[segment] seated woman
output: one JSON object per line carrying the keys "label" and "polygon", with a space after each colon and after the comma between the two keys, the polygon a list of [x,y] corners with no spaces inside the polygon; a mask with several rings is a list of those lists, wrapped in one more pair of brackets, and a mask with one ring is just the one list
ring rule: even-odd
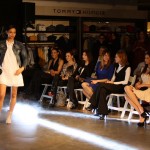
{"label": "seated woman", "polygon": [[127,56],[125,52],[121,50],[116,53],[115,60],[116,64],[114,74],[111,80],[112,81],[108,81],[105,83],[98,83],[98,86],[90,99],[90,101],[91,105],[85,109],[89,110],[94,109],[98,107],[98,113],[101,114],[100,119],[101,120],[103,120],[105,117],[105,115],[108,115],[108,110],[106,96],[112,93],[124,93],[124,88],[128,83],[131,71],[131,69],[128,64],[127,60]]}
{"label": "seated woman", "polygon": [[69,76],[67,87],[68,92],[71,103],[70,106],[71,109],[76,108],[78,104],[78,102],[75,95],[74,90],[76,88],[81,88],[81,85],[85,78],[90,77],[93,70],[92,58],[91,53],[88,51],[83,51],[82,58],[83,60],[81,64],[79,65],[78,66],[76,70],[72,76],[70,78]]}
{"label": "seated woman", "polygon": [[90,78],[86,80],[86,81],[82,83],[83,90],[83,94],[89,99],[90,99],[93,93],[96,89],[98,85],[99,82],[105,82],[111,79],[113,75],[114,71],[114,66],[111,62],[110,52],[108,51],[103,51],[102,58],[102,60],[97,63],[96,68],[96,75],[97,79],[94,79]]}
{"label": "seated woman", "polygon": [[137,125],[140,127],[144,127],[142,126],[146,125],[147,115],[144,109],[140,104],[138,100],[139,99],[143,101],[150,102],[150,51],[148,51],[145,55],[145,66],[142,70],[141,74],[141,78],[139,80],[135,85],[135,87],[130,86],[126,86],[125,89],[126,95],[126,99],[135,109],[139,114],[140,118],[140,122]]}
{"label": "seated woman", "polygon": [[73,74],[77,67],[77,64],[75,60],[72,52],[70,51],[68,52],[66,52],[66,59],[67,63],[64,64],[61,71],[60,75],[55,75],[54,79],[53,80],[51,92],[49,92],[49,96],[53,96],[53,101],[55,105],[56,100],[57,86],[67,86],[68,81],[69,77]]}
{"label": "seated woman", "polygon": [[41,94],[40,89],[41,84],[48,83],[46,84],[52,83],[52,81],[55,75],[60,74],[62,67],[64,63],[64,62],[60,57],[60,52],[58,48],[56,47],[55,47],[51,49],[51,54],[52,60],[51,58],[49,62],[48,69],[45,71],[39,70],[35,72],[30,82],[28,89],[27,89],[25,97],[31,96],[31,94],[35,96],[36,99],[39,99]]}

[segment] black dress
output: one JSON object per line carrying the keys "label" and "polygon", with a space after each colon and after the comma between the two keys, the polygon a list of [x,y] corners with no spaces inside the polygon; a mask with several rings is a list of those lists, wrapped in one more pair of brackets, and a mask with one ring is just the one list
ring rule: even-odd
{"label": "black dress", "polygon": [[[75,95],[74,90],[74,89],[79,88],[81,88],[82,81],[83,83],[85,78],[86,80],[86,78],[91,76],[92,72],[94,67],[93,64],[89,63],[91,64],[85,65],[85,64],[81,66],[81,65],[77,68],[74,74],[70,77],[69,76],[67,87],[69,97],[71,102],[73,102],[73,103],[76,107],[78,104],[78,102]],[[78,80],[75,78],[77,75],[80,77]]]}

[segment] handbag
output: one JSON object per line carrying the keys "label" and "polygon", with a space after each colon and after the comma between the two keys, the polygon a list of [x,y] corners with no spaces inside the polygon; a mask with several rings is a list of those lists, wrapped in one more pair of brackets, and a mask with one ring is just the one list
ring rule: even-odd
{"label": "handbag", "polygon": [[56,95],[56,99],[57,101],[55,105],[58,107],[64,107],[66,104],[67,97],[63,91],[58,91]]}
{"label": "handbag", "polygon": [[144,109],[144,111],[146,111],[150,116],[150,103],[143,101],[145,102],[141,102],[143,103],[141,104]]}

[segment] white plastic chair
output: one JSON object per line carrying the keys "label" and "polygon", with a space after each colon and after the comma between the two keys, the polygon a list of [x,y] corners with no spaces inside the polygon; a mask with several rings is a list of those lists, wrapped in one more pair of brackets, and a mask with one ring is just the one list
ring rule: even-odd
{"label": "white plastic chair", "polygon": [[[124,98],[123,99],[125,98],[125,93],[123,94],[117,94],[113,93],[109,95],[108,103],[106,104],[108,104],[108,108],[111,110],[115,110],[121,112],[122,112],[120,118],[123,118],[125,116],[125,112],[128,111],[130,112],[131,110],[131,108],[128,108],[128,103],[129,105],[128,101],[125,101],[124,105],[122,108],[120,105],[120,98]],[[134,85],[136,78],[135,74],[132,78],[132,76],[130,76],[129,81],[131,84],[132,85]],[[117,99],[117,106],[113,106],[113,102],[112,101],[115,96]]]}
{"label": "white plastic chair", "polygon": [[[83,89],[74,89],[77,100],[78,98],[78,103],[82,105],[83,105],[83,110],[85,110],[85,108],[89,106],[89,99],[87,97],[85,101],[84,102],[83,95]],[[78,96],[78,92],[80,94]],[[79,100],[79,96],[80,95],[80,98]]]}
{"label": "white plastic chair", "polygon": [[49,94],[46,94],[48,87],[51,87],[53,85],[49,84],[42,84],[44,87],[43,91],[40,98],[39,102],[42,103],[44,98],[49,98],[50,100],[49,104],[52,104],[53,103],[52,100],[53,97],[48,95]]}
{"label": "white plastic chair", "polygon": [[[42,84],[44,87],[43,91],[40,98],[39,102],[42,103],[44,98],[46,98],[50,99],[49,104],[53,104],[53,96],[48,96],[50,95],[46,94],[48,87],[52,87],[52,85],[50,84]],[[57,93],[59,91],[63,91],[67,97],[67,86],[58,86],[57,89]]]}

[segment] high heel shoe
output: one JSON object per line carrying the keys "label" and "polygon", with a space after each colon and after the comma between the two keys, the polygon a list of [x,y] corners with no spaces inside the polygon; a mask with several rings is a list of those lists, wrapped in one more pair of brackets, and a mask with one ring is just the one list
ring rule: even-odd
{"label": "high heel shoe", "polygon": [[99,118],[99,120],[104,120],[106,115],[101,114]]}
{"label": "high heel shoe", "polygon": [[145,126],[146,128],[146,121],[148,118],[148,117],[145,111],[141,114],[142,119],[143,117],[144,119],[144,121],[142,122],[137,123],[138,127],[142,127]]}
{"label": "high heel shoe", "polygon": [[9,111],[7,116],[6,123],[7,124],[11,124],[12,114],[13,113]]}

